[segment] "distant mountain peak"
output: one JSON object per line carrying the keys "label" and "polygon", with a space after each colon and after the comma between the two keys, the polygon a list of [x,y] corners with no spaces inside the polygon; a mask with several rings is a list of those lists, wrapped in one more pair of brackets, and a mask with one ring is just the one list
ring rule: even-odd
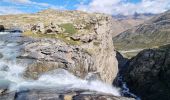
{"label": "distant mountain peak", "polygon": [[146,18],[155,16],[157,14],[149,13],[141,13],[135,12],[135,13],[131,15],[127,15],[121,14],[113,15],[113,18],[120,19],[146,19]]}

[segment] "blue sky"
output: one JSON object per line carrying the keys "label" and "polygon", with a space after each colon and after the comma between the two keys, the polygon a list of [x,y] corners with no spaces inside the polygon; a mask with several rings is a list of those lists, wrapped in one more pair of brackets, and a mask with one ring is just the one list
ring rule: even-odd
{"label": "blue sky", "polygon": [[160,13],[165,11],[169,9],[170,7],[170,0],[0,0],[0,14],[9,14],[28,13],[32,13],[37,12],[44,9],[50,8],[54,9],[73,10],[80,10],[88,12],[97,12],[111,14],[124,14],[126,15],[135,13],[133,12],[146,13]]}

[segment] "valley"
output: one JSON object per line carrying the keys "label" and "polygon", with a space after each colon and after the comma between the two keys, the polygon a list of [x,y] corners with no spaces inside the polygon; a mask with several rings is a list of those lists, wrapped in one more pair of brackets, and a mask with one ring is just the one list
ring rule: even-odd
{"label": "valley", "polygon": [[147,16],[143,14],[134,16],[130,16],[121,18],[100,13],[89,13],[81,11],[58,10],[48,9],[31,14],[1,15],[0,18],[0,100],[168,100],[170,97],[169,93],[170,91],[169,79],[170,73],[170,45],[170,10],[163,13]]}

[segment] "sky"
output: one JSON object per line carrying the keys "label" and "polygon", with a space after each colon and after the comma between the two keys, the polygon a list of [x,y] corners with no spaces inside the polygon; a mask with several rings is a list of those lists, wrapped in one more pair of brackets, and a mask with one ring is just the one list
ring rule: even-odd
{"label": "sky", "polygon": [[51,9],[70,10],[79,10],[89,12],[96,12],[109,14],[114,15],[118,14],[129,15],[136,13],[134,12],[143,13],[161,13],[170,9],[170,0],[0,0],[0,15],[13,14],[29,13],[33,13],[46,9],[51,8]]}

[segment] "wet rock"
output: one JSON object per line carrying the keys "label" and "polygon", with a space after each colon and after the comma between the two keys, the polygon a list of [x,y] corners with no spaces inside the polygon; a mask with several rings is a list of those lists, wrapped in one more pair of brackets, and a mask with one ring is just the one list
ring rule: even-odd
{"label": "wet rock", "polygon": [[8,71],[9,69],[10,68],[6,65],[0,65],[0,71]]}
{"label": "wet rock", "polygon": [[78,95],[74,97],[74,100],[136,100],[132,98],[119,97],[113,96],[109,96],[105,95],[107,96],[103,95]]}
{"label": "wet rock", "polygon": [[54,62],[43,62],[37,61],[33,63],[34,64],[29,65],[24,74],[25,77],[27,78],[31,78],[36,79],[42,74],[46,72],[54,70],[59,68],[63,68],[66,66],[62,63]]}
{"label": "wet rock", "polygon": [[0,59],[4,57],[3,56],[0,52]]}
{"label": "wet rock", "polygon": [[5,30],[5,27],[2,25],[0,25],[0,32]]}
{"label": "wet rock", "polygon": [[15,100],[15,92],[10,92],[12,93],[8,93],[0,94],[0,100]]}
{"label": "wet rock", "polygon": [[26,90],[18,92],[12,92],[12,93],[0,96],[0,99],[3,100],[135,100],[132,98],[118,97],[111,95],[101,93],[86,91],[88,90],[74,91],[75,90],[71,91],[60,91],[60,92],[55,90],[49,89],[45,89],[47,90]]}
{"label": "wet rock", "polygon": [[126,82],[127,80],[128,85],[132,91],[141,97],[142,99],[147,100],[168,100],[170,97],[169,92],[170,94],[170,78],[169,80],[170,74],[170,45],[168,45],[155,49],[145,50],[141,52],[135,57],[130,60],[126,74],[124,75]]}
{"label": "wet rock", "polygon": [[99,73],[88,73],[88,75],[84,78],[90,82],[91,81],[97,80],[101,80],[100,77]]}
{"label": "wet rock", "polygon": [[127,64],[129,59],[128,59],[124,57],[123,56],[123,55],[117,51],[116,52],[116,57],[118,61],[119,72],[123,71],[125,68],[126,70],[125,66],[126,68],[126,64]]}
{"label": "wet rock", "polygon": [[7,89],[0,89],[0,95],[3,95],[7,93]]}

